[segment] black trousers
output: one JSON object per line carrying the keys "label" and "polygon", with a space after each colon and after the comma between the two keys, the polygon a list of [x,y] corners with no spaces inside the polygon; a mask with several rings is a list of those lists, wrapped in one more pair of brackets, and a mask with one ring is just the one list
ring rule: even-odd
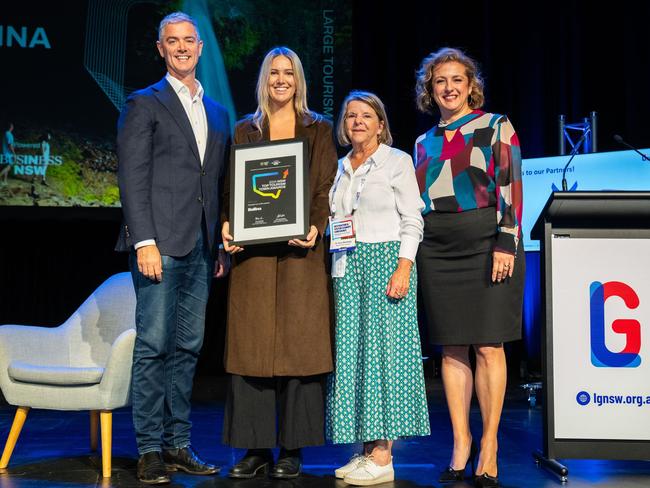
{"label": "black trousers", "polygon": [[283,377],[263,378],[231,375],[224,416],[223,442],[235,448],[259,449],[280,446],[286,449],[291,449],[324,444],[324,375],[319,375],[304,377]]}

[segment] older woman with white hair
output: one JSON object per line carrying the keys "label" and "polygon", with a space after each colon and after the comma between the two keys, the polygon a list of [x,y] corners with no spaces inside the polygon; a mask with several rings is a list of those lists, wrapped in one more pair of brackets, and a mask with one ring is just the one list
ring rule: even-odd
{"label": "older woman with white hair", "polygon": [[375,94],[354,90],[344,101],[339,119],[337,133],[340,144],[353,148],[339,163],[338,172],[330,192],[332,269],[335,301],[335,369],[329,380],[327,398],[326,435],[335,443],[363,443],[363,450],[335,472],[336,477],[351,485],[371,485],[394,480],[391,450],[393,441],[404,437],[428,435],[430,431],[423,373],[416,304],[416,272],[414,261],[424,226],[420,211],[425,207],[419,195],[412,159],[408,154],[390,146],[392,139],[383,103]]}

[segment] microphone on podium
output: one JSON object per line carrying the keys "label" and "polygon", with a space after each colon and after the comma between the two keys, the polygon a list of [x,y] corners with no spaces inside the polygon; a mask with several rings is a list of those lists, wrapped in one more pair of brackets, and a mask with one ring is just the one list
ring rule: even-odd
{"label": "microphone on podium", "polygon": [[591,130],[589,127],[584,132],[582,136],[573,148],[568,161],[563,170],[562,175],[562,180],[561,184],[562,188],[562,191],[568,191],[568,186],[567,181],[565,176],[567,168],[571,162],[578,152],[580,148],[586,137]]}
{"label": "microphone on podium", "polygon": [[642,158],[642,160],[646,161],[650,161],[650,157],[642,153],[635,147],[625,141],[620,135],[616,134],[613,137],[616,142],[629,148],[633,150],[639,154]]}

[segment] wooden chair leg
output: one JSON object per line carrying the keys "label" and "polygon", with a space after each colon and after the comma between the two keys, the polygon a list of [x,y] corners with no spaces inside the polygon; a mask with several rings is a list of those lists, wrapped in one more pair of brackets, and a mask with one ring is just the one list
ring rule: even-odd
{"label": "wooden chair leg", "polygon": [[28,413],[30,409],[29,407],[18,407],[8,436],[2,456],[0,459],[0,469],[5,469],[8,465],[16,443],[26,419]]}
{"label": "wooden chair leg", "polygon": [[99,417],[100,415],[98,410],[90,410],[90,447],[91,451],[96,451],[98,444],[98,437]]}
{"label": "wooden chair leg", "polygon": [[100,411],[101,435],[102,457],[102,473],[104,478],[111,478],[111,460],[112,438],[112,411]]}

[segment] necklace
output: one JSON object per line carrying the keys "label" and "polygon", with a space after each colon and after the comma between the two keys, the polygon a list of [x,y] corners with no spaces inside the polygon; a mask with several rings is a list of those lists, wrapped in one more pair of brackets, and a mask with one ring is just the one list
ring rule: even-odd
{"label": "necklace", "polygon": [[460,119],[473,112],[471,111],[474,111],[470,109],[470,110],[460,115],[455,118],[454,119],[452,114],[452,120],[444,120],[440,118],[438,123],[438,127],[445,127],[451,124],[456,122]]}

